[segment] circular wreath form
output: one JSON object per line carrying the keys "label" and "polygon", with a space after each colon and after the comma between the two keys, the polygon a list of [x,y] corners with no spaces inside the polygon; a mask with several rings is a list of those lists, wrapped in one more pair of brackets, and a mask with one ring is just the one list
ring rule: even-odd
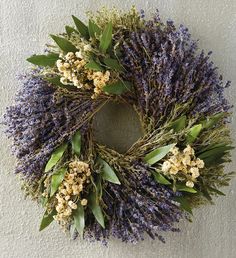
{"label": "circular wreath form", "polygon": [[[172,21],[162,22],[157,13],[152,20],[145,19],[143,10],[139,13],[133,8],[127,12],[103,9],[94,14],[89,13],[88,27],[73,15],[75,27],[66,26],[66,32],[57,36],[51,35],[55,45],[48,45],[44,55],[34,55],[26,60],[37,66],[31,72],[21,78],[24,82],[23,87],[18,93],[15,105],[7,109],[4,120],[7,127],[7,134],[13,138],[13,151],[18,160],[16,172],[20,174],[26,194],[41,203],[45,210],[40,227],[40,231],[55,220],[74,237],[78,235],[87,239],[99,240],[106,242],[110,235],[127,242],[136,242],[143,239],[146,233],[152,238],[157,237],[164,242],[161,231],[177,231],[176,222],[183,218],[191,219],[192,209],[207,202],[212,202],[212,195],[224,195],[217,188],[227,185],[232,173],[225,173],[223,163],[230,161],[231,142],[227,125],[230,107],[223,95],[224,90],[230,83],[224,83],[216,68],[208,58],[211,53],[197,52],[197,42],[192,40],[187,28],[182,25],[177,29]],[[95,113],[108,101],[127,103],[133,107],[139,116],[143,130],[143,135],[123,155],[98,143],[93,138],[92,123]]]}

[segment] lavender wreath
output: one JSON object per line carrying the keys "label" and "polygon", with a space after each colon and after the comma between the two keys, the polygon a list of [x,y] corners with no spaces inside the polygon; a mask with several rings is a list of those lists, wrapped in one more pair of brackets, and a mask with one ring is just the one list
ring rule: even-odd
{"label": "lavender wreath", "polygon": [[[46,53],[42,55],[34,55],[26,60],[36,65],[28,74],[22,76],[23,86],[17,95],[15,105],[8,108],[4,117],[7,135],[13,139],[13,151],[18,161],[16,173],[21,175],[22,187],[26,194],[41,203],[45,211],[40,226],[41,231],[55,220],[63,228],[69,231],[74,238],[79,235],[86,239],[100,240],[104,242],[111,236],[126,242],[142,241],[146,233],[152,238],[156,237],[164,242],[162,231],[179,231],[176,225],[182,218],[191,220],[192,209],[208,202],[213,203],[212,195],[225,195],[217,188],[227,185],[233,173],[224,172],[224,163],[230,161],[231,140],[228,126],[231,107],[223,95],[224,90],[231,82],[224,82],[210,58],[210,53],[206,54],[197,50],[197,42],[192,40],[187,28],[181,25],[177,29],[172,21],[162,22],[158,13],[151,19],[146,19],[143,10],[139,13],[133,8],[127,12],[103,9],[94,14],[88,12],[88,26],[73,15],[75,27],[65,26],[66,32],[59,35],[50,35],[55,44],[47,46]],[[130,104],[138,114],[144,134],[123,154],[100,144],[94,140],[92,126],[94,115],[106,103],[112,101]]]}

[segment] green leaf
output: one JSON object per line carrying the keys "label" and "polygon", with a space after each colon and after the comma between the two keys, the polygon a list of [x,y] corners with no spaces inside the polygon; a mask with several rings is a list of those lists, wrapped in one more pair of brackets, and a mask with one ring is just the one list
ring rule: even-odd
{"label": "green leaf", "polygon": [[50,197],[52,197],[56,192],[58,188],[61,184],[64,178],[67,171],[67,169],[66,168],[62,168],[57,171],[57,172],[53,174],[51,180],[51,184]]}
{"label": "green leaf", "polygon": [[26,59],[29,62],[36,65],[40,66],[44,66],[44,67],[48,66],[53,67],[58,59],[59,59],[59,55],[58,54],[50,53],[47,55],[34,55]]}
{"label": "green leaf", "polygon": [[180,208],[186,211],[192,215],[192,213],[193,215],[192,210],[189,203],[186,199],[187,198],[185,198],[181,196],[182,197],[175,197],[174,200],[180,204]]}
{"label": "green leaf", "polygon": [[225,145],[227,146],[222,146],[216,147],[214,148],[201,153],[198,157],[199,158],[204,160],[211,157],[215,158],[216,156],[219,157],[219,156],[221,157],[225,154],[226,154],[227,151],[234,149],[234,147],[230,146]]}
{"label": "green leaf", "polygon": [[188,187],[184,185],[180,185],[176,184],[175,187],[177,191],[182,191],[192,193],[197,193],[197,192],[194,188]]}
{"label": "green leaf", "polygon": [[171,185],[171,182],[169,181],[162,175],[158,172],[153,172],[153,175],[157,183],[159,183],[165,185]]}
{"label": "green leaf", "polygon": [[201,193],[210,203],[214,203],[212,201],[212,197],[210,195],[207,190],[201,190]]}
{"label": "green leaf", "polygon": [[190,128],[190,129],[186,137],[187,143],[190,144],[194,142],[196,140],[202,129],[202,124],[198,124],[194,126]]}
{"label": "green leaf", "polygon": [[222,196],[225,196],[225,194],[217,189],[210,187],[207,188],[210,190],[210,191]]}
{"label": "green leaf", "polygon": [[62,50],[67,53],[68,52],[76,52],[78,50],[71,42],[64,38],[58,36],[52,35],[50,35],[55,42],[59,47]]}
{"label": "green leaf", "polygon": [[53,218],[54,215],[56,215],[56,210],[53,210],[49,215],[46,210],[46,212],[45,212],[41,221],[39,231],[41,231],[51,224],[54,219]]}
{"label": "green leaf", "polygon": [[45,207],[48,202],[48,198],[41,196],[40,201],[40,205],[41,203],[42,207]]}
{"label": "green leaf", "polygon": [[170,127],[173,129],[174,129],[175,132],[179,132],[180,131],[186,127],[186,121],[187,117],[185,115],[183,116],[182,116],[176,120],[171,123]]}
{"label": "green leaf", "polygon": [[72,27],[68,26],[65,26],[65,29],[68,36],[72,36],[71,35],[73,32],[78,33],[79,33],[77,30]]}
{"label": "green leaf", "polygon": [[223,147],[227,146],[227,143],[223,142],[219,143],[214,143],[210,144],[203,148],[198,151],[198,154],[202,153],[206,151],[214,149],[219,147]]}
{"label": "green leaf", "polygon": [[76,17],[73,14],[72,17],[73,19],[77,29],[84,38],[89,39],[89,34],[87,26],[80,20]]}
{"label": "green leaf", "polygon": [[57,86],[63,87],[67,85],[62,84],[60,81],[60,76],[55,76],[57,77],[45,78],[45,80]]}
{"label": "green leaf", "polygon": [[99,63],[98,63],[93,60],[90,61],[90,62],[85,65],[85,68],[97,71],[103,71],[104,70]]}
{"label": "green leaf", "polygon": [[169,152],[176,144],[169,144],[171,145],[167,145],[156,149],[149,153],[144,157],[144,161],[149,164],[152,165],[154,164],[166,156]]}
{"label": "green leaf", "polygon": [[206,166],[208,166],[220,164],[225,162],[224,158],[223,160],[224,155],[225,155],[231,150],[235,148],[231,146],[220,146],[219,144],[219,147],[214,148],[201,153],[198,156],[198,158],[203,159]]}
{"label": "green leaf", "polygon": [[104,228],[105,228],[104,218],[101,207],[100,207],[96,193],[97,192],[91,192],[88,199],[88,205],[92,212],[94,216],[100,225]]}
{"label": "green leaf", "polygon": [[102,53],[105,53],[109,46],[110,46],[112,39],[112,24],[110,21],[106,26],[102,34],[100,39],[100,43],[99,47]]}
{"label": "green leaf", "polygon": [[119,80],[119,81],[109,84],[108,84],[103,87],[103,91],[110,94],[120,95],[128,91],[130,91],[130,90],[132,86],[132,84],[131,83],[127,81],[123,81]]}
{"label": "green leaf", "polygon": [[58,162],[60,160],[64,153],[67,148],[67,143],[64,143],[60,146],[52,153],[50,158],[46,165],[45,170],[46,173],[50,171]]}
{"label": "green leaf", "polygon": [[74,212],[73,215],[75,227],[79,234],[80,234],[81,238],[83,238],[83,234],[85,226],[85,217],[84,210],[83,206],[79,203],[77,203],[77,208]]}
{"label": "green leaf", "polygon": [[98,199],[101,199],[103,194],[102,181],[101,175],[100,173],[97,177],[96,187],[97,195]]}
{"label": "green leaf", "polygon": [[214,164],[214,166],[225,162],[225,159],[224,161],[223,156],[226,154],[224,153],[222,154],[217,154],[217,155],[205,158],[204,161],[206,167],[213,166]]}
{"label": "green leaf", "polygon": [[104,161],[100,157],[98,161],[101,166],[101,174],[103,179],[115,184],[121,184],[113,169],[109,166],[109,164]]}
{"label": "green leaf", "polygon": [[124,71],[124,69],[119,63],[116,59],[108,58],[106,58],[102,61],[105,63],[107,67],[113,70],[120,71]]}
{"label": "green leaf", "polygon": [[89,24],[88,28],[89,34],[91,38],[95,38],[96,34],[97,36],[100,35],[101,31],[101,30],[96,23],[95,23],[91,20],[89,20]]}
{"label": "green leaf", "polygon": [[218,113],[201,122],[203,126],[204,129],[208,129],[212,127],[218,123],[225,115],[225,113],[221,112],[222,113]]}
{"label": "green leaf", "polygon": [[79,130],[77,130],[75,134],[72,137],[71,144],[72,142],[72,148],[73,150],[76,154],[77,155],[79,156],[81,151],[81,134]]}

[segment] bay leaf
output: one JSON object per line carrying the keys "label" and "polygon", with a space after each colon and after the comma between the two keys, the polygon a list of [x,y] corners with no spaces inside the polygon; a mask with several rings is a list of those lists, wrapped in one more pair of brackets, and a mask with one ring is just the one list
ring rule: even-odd
{"label": "bay leaf", "polygon": [[61,145],[52,152],[51,156],[46,165],[45,169],[45,173],[49,172],[59,161],[63,155],[65,151],[67,148],[67,143],[64,143]]}
{"label": "bay leaf", "polygon": [[156,149],[145,155],[147,156],[144,157],[144,161],[150,165],[153,165],[154,164],[166,156],[169,152],[176,144],[170,144],[165,146],[164,146]]}

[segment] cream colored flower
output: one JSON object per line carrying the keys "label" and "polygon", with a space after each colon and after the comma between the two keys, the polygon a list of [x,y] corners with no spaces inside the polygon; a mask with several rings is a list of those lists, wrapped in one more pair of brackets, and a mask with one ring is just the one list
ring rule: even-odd
{"label": "cream colored flower", "polygon": [[65,176],[63,181],[59,187],[56,195],[57,203],[55,207],[58,214],[54,218],[62,225],[66,225],[69,221],[72,214],[72,210],[77,209],[77,205],[73,200],[78,198],[79,202],[83,205],[87,205],[87,199],[81,199],[81,194],[83,190],[90,181],[89,180],[91,173],[90,169],[88,164],[84,162],[78,160],[69,163],[69,169]]}
{"label": "cream colored flower", "polygon": [[68,208],[64,210],[63,215],[67,217],[69,217],[72,213],[72,209],[68,207]]}
{"label": "cream colored flower", "polygon": [[169,158],[163,162],[162,167],[162,172],[166,175],[170,175],[176,179],[177,180],[182,180],[180,181],[187,180],[186,184],[190,185],[190,187],[193,187],[196,178],[200,177],[200,173],[199,169],[204,167],[204,162],[200,159],[195,157],[194,150],[190,145],[186,145],[188,146],[181,152],[177,147],[172,148],[170,152],[172,155],[169,154]]}
{"label": "cream colored flower", "polygon": [[69,84],[68,83],[67,79],[65,77],[61,77],[60,80],[61,83],[65,85]]}
{"label": "cream colored flower", "polygon": [[176,175],[179,171],[177,167],[172,165],[169,171],[170,174],[172,175]]}
{"label": "cream colored flower", "polygon": [[92,49],[92,48],[90,44],[86,44],[88,45],[84,45],[83,49],[85,52],[93,50]]}
{"label": "cream colored flower", "polygon": [[81,205],[84,206],[86,206],[88,202],[87,199],[82,199],[81,201]]}
{"label": "cream colored flower", "polygon": [[63,64],[66,69],[70,68],[71,67],[70,64],[65,62],[64,64]]}
{"label": "cream colored flower", "polygon": [[187,146],[183,151],[184,154],[193,155],[195,154],[195,152],[193,148],[189,145],[187,145]]}
{"label": "cream colored flower", "polygon": [[188,154],[184,154],[186,155],[183,155],[182,162],[185,166],[189,166],[191,163],[191,158]]}
{"label": "cream colored flower", "polygon": [[169,151],[174,155],[178,155],[179,153],[179,148],[175,147],[174,147]]}
{"label": "cream colored flower", "polygon": [[77,209],[77,204],[72,201],[69,201],[68,204],[69,205],[71,209]]}
{"label": "cream colored flower", "polygon": [[165,173],[169,172],[169,170],[171,167],[171,163],[169,161],[165,161],[164,163],[163,161],[162,167],[162,171]]}
{"label": "cream colored flower", "polygon": [[76,57],[80,59],[83,59],[83,56],[81,51],[79,51],[75,53]]}
{"label": "cream colored flower", "polygon": [[187,187],[193,188],[194,187],[194,183],[191,181],[187,181],[186,184]]}
{"label": "cream colored flower", "polygon": [[203,160],[202,160],[198,158],[196,160],[196,164],[198,168],[204,168],[205,165]]}
{"label": "cream colored flower", "polygon": [[190,170],[191,173],[193,178],[195,178],[199,177],[200,173],[199,175],[199,169],[196,167],[191,167]]}
{"label": "cream colored flower", "polygon": [[73,52],[68,52],[65,57],[67,60],[72,60],[70,59],[74,58],[74,56],[75,56]]}

